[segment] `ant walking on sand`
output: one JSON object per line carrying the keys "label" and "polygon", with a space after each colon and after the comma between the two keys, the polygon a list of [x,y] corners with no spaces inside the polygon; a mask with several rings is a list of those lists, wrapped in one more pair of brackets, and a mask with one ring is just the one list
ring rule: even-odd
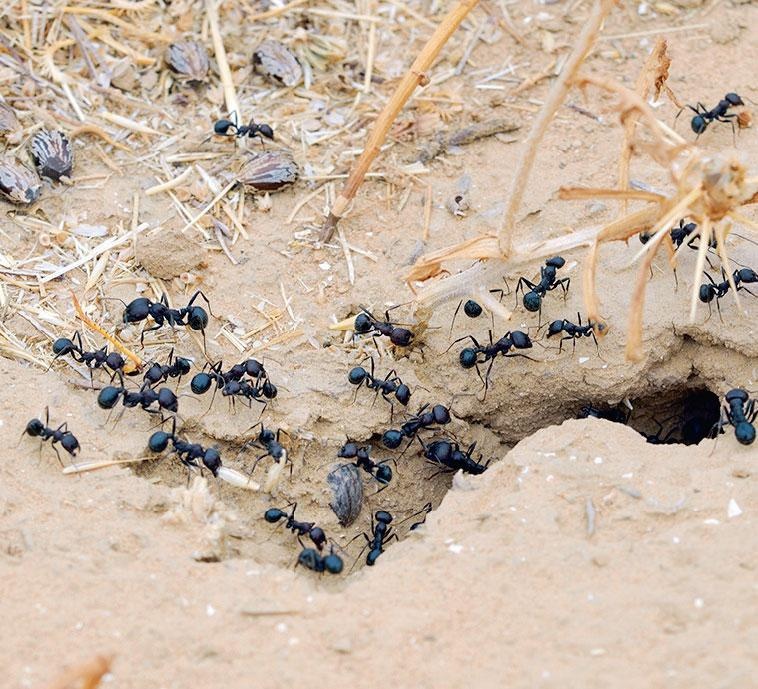
{"label": "ant walking on sand", "polygon": [[400,327],[392,323],[389,319],[389,309],[385,311],[385,321],[380,321],[366,309],[362,307],[362,311],[355,317],[354,326],[354,332],[358,334],[368,334],[373,332],[372,337],[388,336],[392,344],[401,347],[409,347],[413,339],[414,335],[412,331],[406,328]]}
{"label": "ant walking on sand", "polygon": [[[716,283],[710,275],[704,271],[704,273],[710,284],[705,283],[700,286],[699,293],[699,298],[701,302],[708,304],[709,308],[709,319],[712,314],[710,303],[715,298],[720,319],[722,320],[719,301],[729,292],[730,284],[722,266],[722,283]],[[744,290],[753,296],[757,296],[743,285],[746,284],[758,283],[758,274],[753,270],[749,268],[742,268],[734,271],[732,277],[736,290],[740,291]]]}
{"label": "ant walking on sand", "polygon": [[60,338],[54,341],[51,349],[55,355],[54,359],[69,355],[78,363],[84,363],[90,370],[90,375],[95,368],[107,367],[115,374],[123,371],[126,362],[119,352],[108,352],[106,346],[94,351],[85,351],[81,336],[77,330],[71,338]]}
{"label": "ant walking on sand", "polygon": [[237,120],[236,112],[232,112],[230,116],[234,119],[221,119],[215,122],[214,127],[214,134],[221,136],[241,138],[247,137],[251,139],[257,136],[263,144],[263,137],[274,140],[274,133],[272,128],[267,124],[262,123],[258,124],[251,118],[249,124],[240,126]]}
{"label": "ant walking on sand", "polygon": [[152,363],[145,373],[143,379],[150,387],[162,382],[168,382],[168,378],[178,378],[177,383],[181,381],[182,376],[187,375],[191,369],[191,360],[177,356],[174,360],[173,355],[173,347],[168,355],[167,364],[161,364],[157,362]]}
{"label": "ant walking on sand", "polygon": [[170,441],[173,446],[172,450],[188,469],[202,468],[198,461],[216,478],[222,465],[220,454],[216,448],[203,448],[200,444],[184,441],[176,436],[176,417],[172,421],[172,429],[170,433],[160,430],[153,433],[148,440],[148,447],[151,452],[160,453],[166,450]]}
{"label": "ant walking on sand", "polygon": [[23,433],[33,437],[40,437],[42,441],[51,440],[51,445],[55,451],[58,458],[59,463],[64,466],[56,445],[58,443],[72,456],[76,456],[77,452],[80,448],[79,442],[72,432],[67,430],[67,422],[65,422],[55,429],[49,427],[49,408],[45,408],[45,419],[44,423],[39,419],[35,418],[30,420],[27,424]]}
{"label": "ant walking on sand", "polygon": [[382,444],[389,449],[397,449],[402,442],[403,438],[408,438],[411,442],[418,434],[423,429],[432,429],[439,425],[444,425],[450,422],[451,418],[449,409],[443,405],[439,404],[434,405],[431,410],[425,411],[429,404],[424,404],[417,413],[409,418],[407,422],[403,424],[399,430],[394,429],[390,429],[384,432],[382,436]]}
{"label": "ant walking on sand", "polygon": [[[98,406],[103,409],[113,409],[121,397],[124,407],[133,408],[139,406],[150,413],[158,413],[161,409],[175,414],[178,410],[178,399],[175,393],[167,387],[160,387],[157,391],[146,383],[137,391],[130,391],[124,387],[123,377],[119,387],[111,385],[105,387],[100,390],[97,399]],[[160,409],[156,410],[148,408],[156,402]]]}
{"label": "ant walking on sand", "polygon": [[[542,300],[548,291],[552,291],[560,286],[563,291],[565,300],[570,284],[570,278],[557,279],[557,270],[565,266],[565,259],[559,255],[545,260],[545,266],[540,269],[540,281],[536,284],[523,277],[519,278],[516,289],[517,304],[519,289],[523,292],[522,302],[526,310],[532,312],[539,312],[540,323],[541,317]],[[524,286],[528,287],[529,291],[525,293]]]}
{"label": "ant walking on sand", "polygon": [[566,332],[565,336],[561,338],[559,345],[559,354],[562,350],[562,344],[564,340],[572,340],[572,353],[575,353],[576,340],[582,337],[592,337],[595,343],[598,354],[599,356],[599,346],[595,334],[592,322],[582,325],[581,315],[577,311],[578,324],[575,324],[565,319],[552,321],[549,326],[546,336],[548,338],[561,333]]}
{"label": "ant walking on sand", "polygon": [[[694,107],[690,105],[684,106],[695,113],[691,121],[691,127],[693,131],[699,137],[706,129],[712,121],[727,122],[731,124],[734,136],[734,124],[733,120],[739,117],[734,113],[727,113],[730,108],[738,106],[743,106],[744,102],[738,94],[731,92],[725,95],[713,109],[709,110],[700,102]],[[683,108],[677,115],[681,114]]]}
{"label": "ant walking on sand", "polygon": [[718,433],[722,432],[723,426],[728,423],[734,427],[736,440],[744,445],[750,445],[755,441],[756,431],[753,423],[758,415],[758,406],[755,399],[751,399],[748,392],[743,389],[737,388],[727,392],[725,396],[726,403],[720,420],[718,424]]}
{"label": "ant walking on sand", "polygon": [[303,548],[298,557],[297,564],[318,573],[328,572],[332,574],[338,574],[342,572],[344,565],[343,560],[335,553],[332,545],[329,555],[322,556],[314,548]]}
{"label": "ant walking on sand", "polygon": [[465,452],[461,450],[458,443],[443,439],[434,441],[427,445],[418,437],[419,442],[424,450],[424,457],[432,463],[444,468],[430,476],[430,480],[440,473],[446,473],[459,471],[474,475],[482,474],[488,467],[491,459],[482,465],[481,461],[482,455],[479,455],[479,462],[472,457],[477,442],[472,443]]}
{"label": "ant walking on sand", "polygon": [[337,454],[339,458],[355,459],[354,466],[363,470],[375,479],[382,487],[376,491],[380,492],[391,482],[393,475],[391,467],[387,466],[387,462],[395,461],[391,459],[384,460],[380,462],[374,462],[370,457],[371,446],[358,446],[358,444],[352,441],[347,441],[339,450]]}
{"label": "ant walking on sand", "polygon": [[374,376],[374,362],[372,357],[370,360],[370,372],[366,371],[362,366],[358,366],[351,369],[348,374],[348,381],[353,385],[357,386],[354,400],[357,395],[357,391],[364,384],[368,389],[376,391],[377,396],[381,393],[382,398],[391,405],[391,415],[394,410],[394,405],[388,396],[393,395],[398,402],[404,406],[408,404],[412,393],[410,389],[396,373],[394,369],[390,370],[383,380]]}
{"label": "ant walking on sand", "polygon": [[264,519],[269,523],[274,524],[284,519],[284,526],[297,535],[298,542],[304,547],[300,537],[307,535],[320,552],[327,542],[327,537],[323,530],[312,522],[305,522],[299,521],[294,518],[297,503],[294,503],[290,512],[275,508],[268,509],[264,514]]}

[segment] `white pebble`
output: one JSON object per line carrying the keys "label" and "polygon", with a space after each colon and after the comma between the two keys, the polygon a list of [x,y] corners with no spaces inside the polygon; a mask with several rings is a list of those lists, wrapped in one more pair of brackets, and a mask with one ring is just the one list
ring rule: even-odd
{"label": "white pebble", "polygon": [[331,264],[325,261],[319,264],[319,266],[322,270],[326,271],[330,270],[331,266]]}
{"label": "white pebble", "polygon": [[702,598],[695,598],[694,601],[694,606],[699,609],[704,607],[704,602]]}
{"label": "white pebble", "polygon": [[580,356],[578,360],[579,363],[582,364],[587,363],[585,362],[589,361],[589,357],[585,356]]}
{"label": "white pebble", "polygon": [[276,625],[276,630],[281,633],[285,633],[287,630],[287,626],[285,623],[281,622]]}
{"label": "white pebble", "polygon": [[206,609],[206,613],[208,617],[212,617],[216,612],[215,608],[210,604],[207,604]]}
{"label": "white pebble", "polygon": [[602,464],[603,462],[603,458],[599,456],[598,456],[594,458],[594,463],[598,465]]}
{"label": "white pebble", "polygon": [[457,544],[453,543],[448,546],[448,548],[451,552],[455,554],[459,554],[463,551],[463,547],[461,544]]}
{"label": "white pebble", "polygon": [[719,520],[714,518],[710,518],[703,521],[704,524],[711,525],[716,525],[721,524]]}
{"label": "white pebble", "polygon": [[729,502],[728,507],[728,511],[727,513],[729,518],[739,517],[742,513],[742,510],[733,498]]}

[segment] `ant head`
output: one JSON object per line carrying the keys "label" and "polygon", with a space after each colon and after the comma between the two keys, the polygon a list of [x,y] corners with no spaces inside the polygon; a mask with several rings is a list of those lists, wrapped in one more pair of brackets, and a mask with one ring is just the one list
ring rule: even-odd
{"label": "ant head", "polygon": [[375,520],[380,523],[389,524],[393,521],[393,516],[387,511],[380,510],[375,513]]}
{"label": "ant head", "polygon": [[266,444],[275,441],[276,436],[273,430],[266,428],[262,426],[258,438],[259,442]]}
{"label": "ant head", "polygon": [[164,387],[158,391],[158,402],[160,407],[171,412],[177,412],[178,408],[178,400],[174,392],[168,388]]}
{"label": "ant head", "polygon": [[405,384],[400,384],[397,388],[395,392],[395,396],[398,401],[403,405],[407,405],[410,400],[412,394],[410,388]]}
{"label": "ant head", "polygon": [[650,239],[652,236],[650,233],[646,232],[640,232],[638,235],[639,240],[642,244],[646,244]]}
{"label": "ant head", "polygon": [[225,136],[229,134],[229,129],[236,129],[234,123],[226,119],[222,119],[215,122],[214,127],[214,133],[220,135]]}
{"label": "ant head", "polygon": [[[693,233],[697,228],[697,224],[693,222],[689,222],[691,223],[684,224],[682,228],[684,232],[688,235]],[[683,223],[683,219],[680,223],[680,224]]]}
{"label": "ant head", "polygon": [[364,381],[368,375],[366,370],[362,366],[357,366],[350,370],[348,374],[348,379],[351,384],[357,385]]}
{"label": "ant head", "polygon": [[368,333],[371,329],[374,321],[367,313],[361,312],[355,317],[354,324],[354,331],[359,334],[363,334]]}
{"label": "ant head", "polygon": [[704,303],[708,303],[712,301],[715,295],[715,286],[708,284],[704,284],[700,286],[699,293],[699,297],[700,301]]}
{"label": "ant head", "polygon": [[258,124],[257,127],[258,132],[263,136],[272,140],[274,139],[274,133],[272,128],[267,124]]}
{"label": "ant head", "polygon": [[395,449],[399,447],[402,442],[403,436],[404,438],[402,431],[391,429],[384,432],[381,439],[382,444],[389,449]]}
{"label": "ant head", "polygon": [[118,388],[114,386],[105,386],[98,395],[97,400],[98,406],[103,409],[112,409],[116,404],[122,392],[123,388]]}
{"label": "ant head", "polygon": [[203,394],[209,390],[212,382],[211,376],[208,373],[202,372],[195,375],[192,379],[190,385],[191,391],[195,394]]}
{"label": "ant head", "polygon": [[551,322],[548,328],[547,336],[548,338],[554,335],[558,334],[562,331],[563,321],[561,320],[556,320]]}
{"label": "ant head", "polygon": [[734,401],[747,402],[749,398],[749,396],[746,390],[737,388],[738,389],[732,389],[727,392],[725,396],[727,403]]}
{"label": "ant head", "polygon": [[562,268],[565,264],[565,259],[560,256],[555,256],[545,261],[546,265],[551,267],[558,268],[556,269]]}
{"label": "ant head", "polygon": [[473,367],[477,364],[477,352],[472,348],[464,348],[459,355],[459,361],[461,366],[465,369],[469,369]]}
{"label": "ant head", "polygon": [[173,439],[173,434],[161,430],[153,433],[150,437],[148,443],[148,449],[152,452],[157,453],[162,452],[167,448],[169,440]]}
{"label": "ant head", "polygon": [[28,422],[25,431],[28,435],[33,436],[40,436],[45,426],[41,420],[34,418]]}
{"label": "ant head", "polygon": [[743,268],[736,271],[740,281],[746,283],[751,283],[758,282],[758,275],[753,269],[749,268]]}
{"label": "ant head", "polygon": [[70,432],[65,432],[61,440],[61,445],[67,452],[73,456],[75,456],[80,447],[79,443],[75,436]]}
{"label": "ant head", "polygon": [[523,297],[523,304],[526,310],[531,312],[535,312],[539,311],[541,304],[541,296],[535,291],[531,290],[531,291],[525,293]]}
{"label": "ant head", "polygon": [[269,381],[265,381],[261,389],[264,396],[268,399],[273,399],[278,395],[278,390],[276,386]]}
{"label": "ant head", "polygon": [[725,99],[733,106],[740,106],[745,104],[739,95],[733,92],[725,94]]}
{"label": "ant head", "polygon": [[106,366],[115,371],[123,368],[126,362],[122,356],[117,352],[112,352],[107,355],[105,362]]}
{"label": "ant head", "polygon": [[413,332],[408,329],[396,327],[390,332],[390,340],[395,346],[406,347],[410,345],[413,339]]}
{"label": "ant head", "polygon": [[348,441],[338,450],[337,456],[341,458],[352,458],[357,456],[358,448],[358,444],[352,441]]}
{"label": "ant head", "polygon": [[185,375],[189,373],[191,369],[191,361],[183,357],[176,357],[174,365],[176,369],[180,375]]}
{"label": "ant head", "polygon": [[211,473],[214,477],[217,476],[218,472],[222,465],[220,454],[216,448],[210,448],[206,450],[202,460],[204,465]]}
{"label": "ant head", "polygon": [[699,135],[703,133],[707,127],[707,123],[703,116],[698,114],[693,117],[691,121],[691,127],[694,132]]}
{"label": "ant head", "polygon": [[134,300],[126,305],[123,315],[123,323],[131,323],[146,320],[149,315],[152,303],[150,299],[143,297]]}
{"label": "ant head", "polygon": [[443,405],[437,403],[432,409],[432,415],[435,423],[443,425],[449,423],[451,419],[449,409]]}
{"label": "ant head", "polygon": [[198,331],[202,331],[208,326],[208,314],[201,306],[193,306],[189,309],[188,316],[188,324],[191,329]]}
{"label": "ant head", "polygon": [[739,442],[744,445],[749,445],[754,442],[756,434],[755,427],[750,423],[746,421],[741,421],[735,427],[735,436],[738,441]]}
{"label": "ant head", "polygon": [[391,467],[385,464],[377,466],[376,474],[376,478],[378,482],[386,485],[391,482],[392,478],[392,472]]}
{"label": "ant head", "polygon": [[53,342],[52,349],[53,353],[58,356],[65,356],[73,351],[77,351],[78,349],[71,339],[67,338],[60,338]]}
{"label": "ant head", "polygon": [[342,572],[344,565],[343,561],[338,555],[332,552],[324,558],[323,562],[325,570],[333,574],[338,574]]}
{"label": "ant head", "polygon": [[327,540],[326,535],[322,528],[318,527],[312,527],[309,533],[310,538],[318,548],[320,550],[322,549]]}
{"label": "ant head", "polygon": [[477,302],[473,300],[469,300],[465,302],[463,309],[465,314],[465,315],[471,318],[477,318],[482,314],[483,310],[481,306]]}

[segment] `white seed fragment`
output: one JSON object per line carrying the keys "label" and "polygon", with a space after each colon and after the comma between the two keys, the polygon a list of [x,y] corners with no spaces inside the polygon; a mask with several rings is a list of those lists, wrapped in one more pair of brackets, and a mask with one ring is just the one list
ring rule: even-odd
{"label": "white seed fragment", "polygon": [[729,519],[740,516],[742,514],[742,510],[733,498],[729,501],[727,514]]}

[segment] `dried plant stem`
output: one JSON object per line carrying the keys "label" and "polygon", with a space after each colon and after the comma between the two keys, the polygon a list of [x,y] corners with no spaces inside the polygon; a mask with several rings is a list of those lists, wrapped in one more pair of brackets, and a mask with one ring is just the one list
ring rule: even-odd
{"label": "dried plant stem", "polygon": [[236,113],[238,118],[242,119],[239,103],[219,28],[218,13],[218,8],[215,0],[206,0],[206,10],[213,43],[214,51],[218,66],[219,72],[223,87],[226,106],[229,113]]}
{"label": "dried plant stem", "polygon": [[498,235],[499,248],[504,257],[509,257],[512,249],[512,238],[516,215],[520,208],[522,199],[538,147],[550,122],[565,98],[580,67],[596,41],[603,22],[614,4],[614,0],[596,0],[594,8],[583,29],[572,52],[563,69],[560,76],[553,86],[524,144],[520,160],[515,171],[509,194],[509,199]]}
{"label": "dried plant stem", "polygon": [[459,0],[458,4],[446,15],[398,85],[395,91],[376,120],[372,131],[361,155],[352,170],[340,194],[333,203],[322,229],[320,240],[325,242],[330,240],[338,222],[354,197],[371,165],[378,154],[395,119],[418,85],[425,85],[428,81],[427,72],[444,46],[463,20],[479,2],[479,0]]}

